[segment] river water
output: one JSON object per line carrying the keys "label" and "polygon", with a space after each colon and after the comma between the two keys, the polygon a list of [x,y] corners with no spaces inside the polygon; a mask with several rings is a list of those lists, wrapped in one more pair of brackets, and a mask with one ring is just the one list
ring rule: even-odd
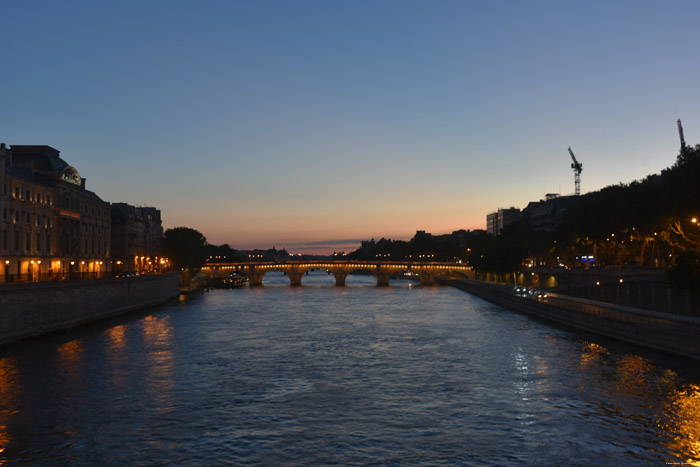
{"label": "river water", "polygon": [[700,374],[690,362],[557,327],[509,311],[450,287],[422,287],[402,280],[380,289],[369,276],[349,276],[347,287],[333,287],[333,277],[319,272],[304,277],[304,287],[290,288],[285,276],[270,274],[263,287],[214,291],[150,310],[66,333],[0,349],[0,464],[17,465],[547,465],[665,465],[672,462],[700,465]]}

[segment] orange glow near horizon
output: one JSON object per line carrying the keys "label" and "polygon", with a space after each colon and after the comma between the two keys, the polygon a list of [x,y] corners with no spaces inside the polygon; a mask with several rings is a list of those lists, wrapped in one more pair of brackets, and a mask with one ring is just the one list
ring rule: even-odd
{"label": "orange glow near horizon", "polygon": [[[193,219],[180,210],[165,224],[165,229],[183,225],[199,230],[207,239],[209,243],[216,245],[229,244],[232,248],[242,250],[276,248],[280,249],[285,248],[291,253],[306,253],[329,254],[335,251],[353,251],[360,246],[361,241],[385,238],[395,240],[410,240],[419,229],[435,235],[449,234],[458,230],[473,230],[485,228],[485,214],[482,222],[470,221],[463,213],[455,212],[441,217],[438,212],[431,215],[403,212],[391,214],[376,211],[349,217],[330,213],[326,216],[304,215],[263,216],[245,211],[231,216],[216,216],[215,222],[201,210]],[[220,222],[228,218],[235,218],[235,222]]]}

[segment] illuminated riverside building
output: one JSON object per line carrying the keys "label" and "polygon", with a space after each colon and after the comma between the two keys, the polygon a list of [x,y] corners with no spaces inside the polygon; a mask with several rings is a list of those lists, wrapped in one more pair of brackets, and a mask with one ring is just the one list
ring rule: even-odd
{"label": "illuminated riverside building", "polygon": [[49,278],[96,277],[110,269],[110,240],[111,226],[110,205],[85,188],[85,179],[81,178],[77,170],[60,158],[60,151],[48,146],[29,146],[15,145],[10,148],[0,144],[0,209],[2,213],[2,222],[0,226],[0,281],[15,280],[41,280]]}
{"label": "illuminated riverside building", "polygon": [[160,210],[153,207],[138,207],[123,203],[113,203],[111,209],[112,230],[111,235],[111,247],[113,266],[114,271],[151,271],[160,269],[164,266],[161,262],[162,258],[159,257],[160,243],[163,235],[163,231]]}

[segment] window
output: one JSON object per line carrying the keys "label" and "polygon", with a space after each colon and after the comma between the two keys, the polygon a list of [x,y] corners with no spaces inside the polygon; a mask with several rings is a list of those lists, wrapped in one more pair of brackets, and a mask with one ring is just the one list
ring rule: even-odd
{"label": "window", "polygon": [[31,251],[31,234],[32,233],[28,232],[26,234],[26,240],[25,249],[27,252]]}
{"label": "window", "polygon": [[36,251],[40,252],[42,250],[41,245],[41,234],[38,232],[37,231],[36,238]]}

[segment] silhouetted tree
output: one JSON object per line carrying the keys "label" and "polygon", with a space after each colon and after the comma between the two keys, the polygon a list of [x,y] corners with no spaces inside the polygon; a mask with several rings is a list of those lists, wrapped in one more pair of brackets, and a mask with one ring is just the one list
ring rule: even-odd
{"label": "silhouetted tree", "polygon": [[197,230],[186,227],[176,227],[165,231],[163,237],[161,246],[163,254],[169,258],[174,267],[179,268],[197,268],[202,266],[205,258],[205,254],[206,238]]}

